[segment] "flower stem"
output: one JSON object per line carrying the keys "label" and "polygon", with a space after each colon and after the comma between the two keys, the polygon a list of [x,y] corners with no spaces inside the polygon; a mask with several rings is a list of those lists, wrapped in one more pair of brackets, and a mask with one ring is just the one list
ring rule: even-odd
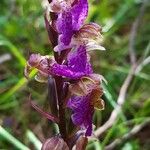
{"label": "flower stem", "polygon": [[[63,94],[63,86],[64,82],[62,77],[57,76],[53,77],[55,78],[57,93],[58,103],[59,108],[58,111],[59,120],[60,119],[58,124],[60,133],[62,137],[65,140],[63,141],[67,141],[67,134],[66,125],[65,108],[63,106],[64,101]],[[52,25],[53,24],[50,24],[45,14],[45,23],[49,38],[49,39],[51,43],[53,48],[58,44],[58,34],[54,29]],[[54,52],[54,56],[57,63],[62,64],[63,58],[66,55],[61,56],[56,52]],[[57,18],[57,14],[53,13],[54,12],[50,12],[50,16],[52,21],[55,21]],[[48,0],[49,3],[51,3],[51,0]]]}
{"label": "flower stem", "polygon": [[67,135],[66,124],[65,109],[63,106],[63,81],[62,77],[55,76],[57,77],[55,77],[57,90],[58,99],[59,111],[58,109],[59,117],[59,124],[58,124],[60,132],[61,135],[65,142],[67,139]]}

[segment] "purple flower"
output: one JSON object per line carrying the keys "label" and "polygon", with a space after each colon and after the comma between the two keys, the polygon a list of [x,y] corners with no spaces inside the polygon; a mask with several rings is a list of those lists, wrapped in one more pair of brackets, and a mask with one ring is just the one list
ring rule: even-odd
{"label": "purple flower", "polygon": [[[100,109],[104,109],[104,102],[101,98],[102,94],[103,96],[103,91],[101,87],[100,86],[100,82],[98,82],[96,78],[95,82],[92,78],[87,77],[83,77],[79,82],[71,86],[71,89],[70,89],[73,95],[69,100],[67,106],[73,111],[72,120],[74,124],[81,127],[81,129],[86,130],[85,133],[86,136],[90,136],[92,133],[92,117],[94,112],[94,108]],[[81,92],[82,91],[84,92]]]}
{"label": "purple flower", "polygon": [[[92,67],[90,63],[90,57],[88,53],[89,51],[97,49],[100,50],[105,50],[105,48],[101,46],[101,41],[102,37],[101,32],[101,27],[94,23],[83,24],[86,18],[88,13],[88,4],[87,0],[53,0],[50,4],[50,14],[54,15],[49,23],[47,18],[46,26],[53,31],[54,38],[55,39],[50,38],[52,44],[53,39],[55,42],[54,48],[56,61],[54,57],[46,56],[42,56],[39,54],[32,54],[29,59],[27,63],[27,67],[25,69],[25,74],[27,77],[32,68],[36,68],[38,71],[36,78],[36,80],[42,82],[46,82],[49,75],[51,75],[55,77],[58,76],[69,79],[67,83],[63,79],[62,84],[67,84],[67,95],[64,99],[64,106],[66,103],[67,98],[67,107],[71,109],[73,113],[71,117],[74,124],[78,126],[85,132],[85,136],[90,136],[92,133],[92,119],[94,112],[95,108],[100,110],[104,109],[104,102],[101,98],[103,91],[101,87],[101,83],[102,77],[99,75],[93,73]],[[62,61],[57,61],[61,58]],[[62,92],[64,92],[63,89],[62,87]],[[65,53],[65,56],[62,55]],[[59,95],[59,93],[56,94]]]}
{"label": "purple flower", "polygon": [[85,134],[86,136],[90,136],[92,133],[92,117],[94,112],[94,108],[91,104],[90,106],[91,95],[89,94],[86,96],[74,96],[70,99],[68,103],[68,107],[73,110],[72,120],[74,124],[81,127],[81,129],[85,130],[86,128],[86,132]]}
{"label": "purple flower", "polygon": [[78,79],[82,77],[83,76],[88,75],[92,73],[93,73],[93,71],[90,62],[90,57],[87,55],[85,46],[80,46],[76,48],[76,50],[71,51],[68,55],[67,59],[67,63],[65,64],[59,64],[55,61],[53,57],[43,56],[42,56],[39,54],[32,54],[29,59],[27,64],[31,67],[29,68],[37,68],[40,72],[48,75],[49,74],[54,75],[61,76],[72,79]]}
{"label": "purple flower", "polygon": [[49,66],[54,64],[55,62],[53,57],[51,56],[52,57],[48,56],[42,56],[39,54],[31,54],[28,61],[27,60],[27,64],[24,70],[24,74],[26,78],[27,77],[28,78],[31,71],[35,68],[38,70],[37,75],[35,77],[36,80],[40,82],[46,82],[49,74]]}
{"label": "purple flower", "polygon": [[51,6],[51,10],[55,12],[58,16],[57,20],[56,21],[56,28],[59,35],[58,42],[58,44],[56,48],[55,46],[55,51],[61,51],[69,47],[69,45],[71,41],[71,39],[74,33],[79,30],[81,26],[82,26],[85,19],[88,13],[88,5],[87,0],[85,0],[63,1],[59,2],[58,0],[53,0]]}
{"label": "purple flower", "polygon": [[63,76],[68,78],[75,79],[81,78],[83,76],[91,74],[93,72],[90,64],[89,59],[87,55],[85,46],[80,46],[75,50],[69,53],[67,60],[68,61],[66,65],[62,65],[55,63],[54,63],[52,67],[51,65],[50,71],[51,73],[59,76]]}

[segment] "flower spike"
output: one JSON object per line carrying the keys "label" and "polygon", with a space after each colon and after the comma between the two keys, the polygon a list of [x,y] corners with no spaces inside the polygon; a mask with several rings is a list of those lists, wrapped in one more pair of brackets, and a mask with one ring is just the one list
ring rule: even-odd
{"label": "flower spike", "polygon": [[[45,15],[45,25],[48,32],[48,36],[54,52],[54,57],[49,55],[43,56],[39,54],[31,54],[28,61],[24,71],[25,76],[28,77],[31,70],[35,68],[37,71],[35,78],[38,81],[44,83],[48,83],[49,97],[50,104],[52,109],[54,113],[58,118],[42,110],[31,101],[31,106],[41,114],[50,120],[58,124],[61,136],[66,143],[67,139],[67,127],[66,118],[65,114],[66,109],[70,109],[71,114],[69,120],[72,120],[71,125],[79,128],[85,138],[85,146],[86,142],[87,136],[91,136],[93,129],[92,120],[95,109],[103,110],[105,106],[104,102],[102,99],[103,92],[102,85],[102,81],[105,81],[104,77],[100,75],[94,73],[92,66],[90,62],[90,51],[97,50],[106,50],[101,44],[103,39],[102,34],[102,27],[95,23],[85,23],[86,18],[88,14],[88,0],[48,0],[49,3],[47,8],[47,12]],[[83,142],[78,144],[84,145],[84,139]],[[51,95],[52,92],[55,95]]]}

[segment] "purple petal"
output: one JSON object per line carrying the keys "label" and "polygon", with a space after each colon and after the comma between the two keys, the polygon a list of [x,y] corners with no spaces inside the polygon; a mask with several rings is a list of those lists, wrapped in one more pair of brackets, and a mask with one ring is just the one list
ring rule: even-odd
{"label": "purple petal", "polygon": [[74,50],[74,52],[70,53],[70,55],[68,57],[68,66],[69,66],[71,67],[73,71],[80,72],[84,72],[86,75],[92,73],[92,68],[87,56],[86,50],[85,46],[78,46],[80,47],[76,49],[78,50]]}
{"label": "purple petal", "polygon": [[92,66],[90,62],[87,62],[86,67],[86,72],[88,75],[93,73],[93,71]]}
{"label": "purple petal", "polygon": [[91,73],[92,73],[92,69],[89,61],[87,58],[87,56],[85,46],[79,46],[79,48],[78,48],[72,52],[71,51],[68,57],[68,65],[61,65],[56,63],[52,66],[50,72],[51,70],[51,73],[59,76],[63,76],[73,79],[77,79],[83,76],[88,75]]}
{"label": "purple petal", "polygon": [[58,16],[57,23],[56,22],[57,29],[60,35],[59,43],[60,42],[61,42],[65,45],[69,45],[70,41],[71,43],[71,38],[73,34],[72,18],[72,16],[70,12],[62,12],[64,13],[60,13]]}
{"label": "purple petal", "polygon": [[79,126],[83,123],[84,119],[77,113],[74,113],[71,117],[74,124]]}
{"label": "purple petal", "polygon": [[92,132],[92,123],[90,123],[86,131],[85,136],[91,136]]}
{"label": "purple petal", "polygon": [[56,23],[56,27],[59,34],[59,36],[58,45],[56,49],[55,47],[55,51],[60,51],[64,50],[64,48],[70,44],[71,40],[72,37],[75,32],[78,31],[83,24],[84,21],[88,13],[88,4],[87,0],[77,0],[79,1],[75,1],[73,5],[70,9],[68,8],[66,8],[66,10],[59,13],[58,12],[58,17]]}
{"label": "purple petal", "polygon": [[74,124],[79,126],[84,129],[86,129],[86,133],[85,134],[86,136],[90,136],[92,132],[92,118],[94,110],[94,109],[90,104],[90,100],[91,96],[89,95],[85,96],[81,96],[83,97],[76,96],[73,96],[68,102],[67,106],[71,109],[72,109],[73,113],[72,117],[71,117]]}
{"label": "purple petal", "polygon": [[72,69],[72,70],[81,72],[85,72],[87,60],[86,50],[84,46],[80,46],[77,50],[75,50],[71,53],[70,54],[68,57],[68,67],[69,65]]}
{"label": "purple petal", "polygon": [[74,27],[73,25],[74,30],[79,30],[79,29],[83,24],[83,23],[87,16],[88,12],[88,4],[87,0],[79,0],[76,2],[75,3],[71,11],[73,19],[72,24],[73,22]]}
{"label": "purple petal", "polygon": [[85,73],[81,72],[77,72],[71,71],[73,70],[69,67],[65,65],[55,64],[51,67],[50,73],[55,74],[53,75],[63,76],[73,79],[77,79],[85,75]]}

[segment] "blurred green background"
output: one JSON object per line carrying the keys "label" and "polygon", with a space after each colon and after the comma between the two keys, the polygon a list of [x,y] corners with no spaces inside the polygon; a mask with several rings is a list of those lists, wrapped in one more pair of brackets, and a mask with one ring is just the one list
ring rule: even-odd
{"label": "blurred green background", "polygon": [[[40,106],[46,109],[47,85],[38,83],[31,78],[28,82],[24,77],[23,72],[25,63],[30,53],[36,53],[47,54],[52,53],[43,19],[45,0],[0,0],[0,149],[9,149],[13,150],[20,149],[40,149],[41,143],[45,138],[50,137],[57,128],[31,108],[28,101],[29,93],[31,93]],[[102,74],[108,82],[108,84],[104,86],[105,92],[104,98],[106,105],[105,111],[96,111],[94,118],[94,123],[98,129],[109,117],[112,111],[116,107],[116,103],[120,88],[122,84],[129,72],[131,65],[129,57],[129,41],[132,26],[140,12],[141,5],[145,1],[139,0],[92,0],[90,4],[89,16],[87,20],[100,24],[103,28],[104,41],[103,44],[107,51],[95,51],[92,55],[92,62],[96,72]],[[150,1],[148,0],[145,7],[145,12],[141,19],[137,34],[134,40],[135,44],[134,44],[136,56],[139,62],[146,62],[139,71],[138,70],[129,86],[125,102],[122,108],[122,112],[113,126],[100,136],[100,142],[90,142],[87,148],[89,150],[97,150],[104,149],[106,145],[130,132],[133,127],[148,120],[150,115],[150,69],[149,65],[150,59]],[[130,138],[121,142],[120,144],[116,145],[114,149],[129,150],[150,150],[150,124],[146,124],[143,129]]]}

